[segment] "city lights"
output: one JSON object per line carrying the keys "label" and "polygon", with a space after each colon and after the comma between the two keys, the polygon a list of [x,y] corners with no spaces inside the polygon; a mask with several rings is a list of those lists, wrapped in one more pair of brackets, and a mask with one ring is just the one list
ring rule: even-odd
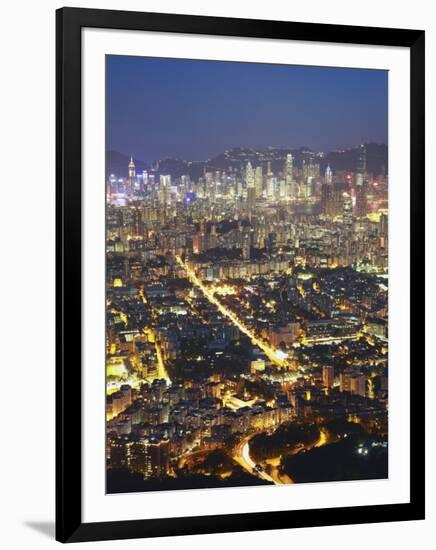
{"label": "city lights", "polygon": [[[127,202],[119,205],[117,193],[107,206],[107,308],[107,384],[108,480],[118,469],[141,475],[146,483],[180,482],[199,472],[216,483],[230,483],[235,475],[277,485],[299,482],[291,457],[309,457],[319,449],[344,445],[344,453],[372,460],[368,450],[386,451],[387,407],[387,270],[388,214],[386,206],[387,179],[378,178],[376,203],[384,206],[376,211],[366,197],[355,195],[355,191],[366,193],[365,150],[358,148],[360,166],[355,173],[335,171],[334,163],[327,162],[324,176],[319,167],[324,156],[284,154],[282,172],[275,173],[267,160],[259,171],[255,161],[240,160],[240,173],[208,172],[197,181],[146,171],[138,177],[133,159],[127,165],[127,179],[110,177],[111,185],[121,185]],[[350,422],[367,430],[368,443],[356,445]],[[215,465],[212,475],[208,463],[215,454],[228,462],[223,472]],[[270,457],[268,437],[282,452]],[[342,416],[343,426],[337,434],[334,422]],[[299,435],[288,441],[284,435],[293,430]],[[220,202],[220,213],[216,218],[213,200]]]}
{"label": "city lights", "polygon": [[[347,147],[298,145],[308,124],[321,142],[330,143],[330,132],[340,132],[338,144],[352,140],[339,124],[330,125],[326,136],[312,109],[323,106],[332,82],[311,91],[320,98],[297,123],[299,104],[289,121],[280,109],[279,120],[271,115],[257,134],[252,126],[274,107],[268,104],[239,113],[231,101],[225,114],[218,100],[203,110],[192,104],[177,125],[172,119],[180,110],[180,89],[171,80],[178,71],[161,71],[168,77],[162,95],[172,98],[153,125],[147,120],[155,117],[147,92],[159,84],[151,71],[134,119],[111,133],[111,140],[124,146],[108,154],[106,200],[106,455],[108,492],[186,489],[384,478],[388,475],[388,442],[389,270],[388,147],[382,143],[361,143],[361,104],[346,115],[359,121],[359,132]],[[135,93],[135,83],[125,82],[124,102],[114,106],[113,111],[123,110]],[[265,72],[252,64],[266,90],[280,66]],[[261,143],[271,127],[276,145],[253,146],[253,134]],[[136,118],[144,109],[148,118],[139,131],[134,129]],[[234,85],[222,78],[219,97]],[[194,94],[196,102],[212,101],[198,92]],[[248,106],[252,89],[243,89]],[[172,158],[171,147],[185,151]],[[201,90],[205,80],[191,80]],[[143,142],[160,151],[154,156]],[[191,71],[197,70],[194,61],[186,61]],[[278,87],[276,93],[279,98],[288,88]],[[244,135],[247,141],[232,148]]]}

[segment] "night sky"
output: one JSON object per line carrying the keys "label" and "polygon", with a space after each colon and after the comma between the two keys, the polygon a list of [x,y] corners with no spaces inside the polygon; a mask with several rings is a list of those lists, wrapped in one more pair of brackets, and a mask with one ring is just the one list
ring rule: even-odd
{"label": "night sky", "polygon": [[327,151],[350,147],[363,142],[387,143],[388,72],[384,71],[279,65],[116,56],[107,56],[107,150],[113,150],[150,162],[160,159],[177,158],[188,160],[204,160],[211,158],[232,147],[264,148],[268,146],[291,148],[306,146],[316,150]]}

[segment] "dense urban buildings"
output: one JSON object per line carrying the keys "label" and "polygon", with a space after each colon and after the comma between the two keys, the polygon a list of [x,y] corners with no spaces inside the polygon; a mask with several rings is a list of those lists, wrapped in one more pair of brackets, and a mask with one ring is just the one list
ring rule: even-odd
{"label": "dense urban buildings", "polygon": [[210,161],[161,161],[151,165],[124,156],[117,173],[108,171],[106,193],[106,292],[107,456],[108,492],[381,478],[387,476],[388,339],[388,185],[386,146],[369,143],[330,153],[304,149],[230,149]]}

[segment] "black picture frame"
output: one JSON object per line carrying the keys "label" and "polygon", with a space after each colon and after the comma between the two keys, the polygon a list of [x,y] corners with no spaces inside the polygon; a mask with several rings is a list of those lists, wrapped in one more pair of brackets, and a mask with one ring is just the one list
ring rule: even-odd
{"label": "black picture frame", "polygon": [[[56,461],[56,540],[63,542],[72,542],[213,533],[331,525],[385,522],[424,519],[424,368],[424,289],[422,269],[424,258],[424,93],[425,31],[414,30],[271,21],[71,8],[61,8],[56,12],[56,99],[57,121],[56,125],[57,233],[57,302]],[[82,523],[82,460],[80,396],[76,389],[82,385],[80,370],[81,354],[82,290],[81,285],[82,259],[81,124],[81,30],[86,27],[245,37],[406,47],[410,49],[411,69],[410,89],[411,125],[410,143],[411,181],[411,322],[410,391],[411,407],[410,430],[410,503],[223,515],[90,523]]]}

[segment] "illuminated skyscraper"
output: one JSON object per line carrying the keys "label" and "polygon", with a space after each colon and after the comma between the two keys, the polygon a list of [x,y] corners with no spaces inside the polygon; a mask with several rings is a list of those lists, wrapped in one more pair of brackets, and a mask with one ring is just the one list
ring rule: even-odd
{"label": "illuminated skyscraper", "polygon": [[293,157],[290,153],[286,155],[285,172],[285,178],[287,190],[288,190],[286,194],[291,198],[296,198],[296,183],[294,179],[293,172]]}
{"label": "illuminated skyscraper", "polygon": [[244,232],[243,237],[242,256],[244,260],[249,260],[250,258],[250,236],[248,232]]}
{"label": "illuminated skyscraper", "polygon": [[152,477],[159,477],[168,473],[169,465],[169,445],[168,441],[164,440],[159,441],[152,438],[132,438],[127,445],[127,464],[130,471],[139,473],[143,475],[145,479]]}
{"label": "illuminated skyscraper", "polygon": [[310,179],[318,178],[320,173],[319,171],[320,167],[318,163],[314,162],[313,154],[309,155],[303,161],[303,179],[306,181]]}
{"label": "illuminated skyscraper", "polygon": [[160,175],[160,184],[159,188],[160,202],[165,205],[168,203],[171,184],[171,176],[169,175]]}
{"label": "illuminated skyscraper", "polygon": [[326,388],[330,389],[333,385],[334,381],[334,367],[330,365],[325,365],[322,370],[323,384]]}
{"label": "illuminated skyscraper", "polygon": [[131,157],[128,167],[128,177],[133,179],[136,175],[135,169],[135,165],[133,159],[133,157]]}
{"label": "illuminated skyscraper", "polygon": [[321,196],[321,210],[323,214],[329,216],[333,214],[332,210],[333,192],[332,185],[325,183],[322,185]]}
{"label": "illuminated skyscraper", "polygon": [[303,182],[302,189],[302,193],[304,197],[308,198],[312,196],[313,192],[314,179],[311,175]]}
{"label": "illuminated skyscraper", "polygon": [[127,446],[128,440],[124,438],[118,437],[113,437],[108,440],[108,443],[109,467],[114,469],[125,468],[127,465]]}
{"label": "illuminated skyscraper", "polygon": [[388,215],[384,213],[382,213],[380,217],[379,234],[380,232],[380,244],[383,249],[387,249],[388,247]]}
{"label": "illuminated skyscraper", "polygon": [[135,182],[136,178],[136,174],[135,165],[133,161],[133,157],[131,157],[128,167],[128,176],[126,188],[126,192],[128,195],[132,195],[134,191]]}
{"label": "illuminated skyscraper", "polygon": [[248,162],[246,166],[246,184],[247,188],[251,187],[255,187],[255,175],[254,170],[250,162]]}
{"label": "illuminated skyscraper", "polygon": [[366,380],[364,375],[359,373],[350,378],[350,391],[352,394],[359,395],[362,397],[366,397]]}
{"label": "illuminated skyscraper", "polygon": [[256,196],[261,196],[263,192],[263,173],[262,168],[263,167],[259,166],[255,168],[255,180]]}
{"label": "illuminated skyscraper", "polygon": [[347,229],[351,229],[353,223],[352,206],[352,199],[349,193],[344,192],[342,196],[342,214],[343,222]]}
{"label": "illuminated skyscraper", "polygon": [[247,187],[247,202],[250,213],[254,209],[256,201],[256,188],[253,186],[249,186],[251,187]]}
{"label": "illuminated skyscraper", "polygon": [[192,245],[193,253],[195,254],[199,254],[203,252],[204,244],[204,238],[205,236],[201,233],[197,233],[192,236]]}
{"label": "illuminated skyscraper", "polygon": [[142,180],[143,190],[145,190],[148,184],[148,172],[145,170],[143,170],[142,173]]}
{"label": "illuminated skyscraper", "polygon": [[109,177],[109,183],[108,190],[109,194],[116,194],[118,191],[118,187],[116,175],[112,174]]}
{"label": "illuminated skyscraper", "polygon": [[366,175],[366,148],[364,144],[360,144],[358,152],[358,157],[356,169],[356,186],[360,186],[363,185]]}
{"label": "illuminated skyscraper", "polygon": [[268,198],[273,198],[275,197],[276,179],[272,175],[268,175],[267,184],[267,194]]}
{"label": "illuminated skyscraper", "polygon": [[333,176],[332,171],[329,164],[328,165],[325,172],[325,183],[331,185],[333,180]]}
{"label": "illuminated skyscraper", "polygon": [[255,173],[250,162],[248,162],[246,166],[246,174],[247,198],[247,202],[249,211],[249,215],[250,215],[255,206],[256,198],[255,175]]}
{"label": "illuminated skyscraper", "polygon": [[360,144],[359,148],[357,165],[356,178],[356,198],[355,213],[357,217],[362,217],[366,216],[367,210],[367,201],[366,196],[367,192],[366,177],[366,148],[364,144]]}
{"label": "illuminated skyscraper", "polygon": [[362,184],[356,186],[356,194],[355,213],[356,217],[365,217],[367,213],[367,200],[366,196],[367,190],[367,186],[365,181],[363,181]]}
{"label": "illuminated skyscraper", "polygon": [[299,195],[303,197],[308,198],[312,196],[315,188],[315,184],[320,175],[320,167],[319,163],[315,162],[316,158],[315,154],[309,151],[303,152],[302,170],[303,180],[300,184],[300,190]]}
{"label": "illuminated skyscraper", "polygon": [[210,233],[208,237],[208,244],[209,248],[215,248],[217,245],[217,240],[216,225],[214,224],[212,224]]}

